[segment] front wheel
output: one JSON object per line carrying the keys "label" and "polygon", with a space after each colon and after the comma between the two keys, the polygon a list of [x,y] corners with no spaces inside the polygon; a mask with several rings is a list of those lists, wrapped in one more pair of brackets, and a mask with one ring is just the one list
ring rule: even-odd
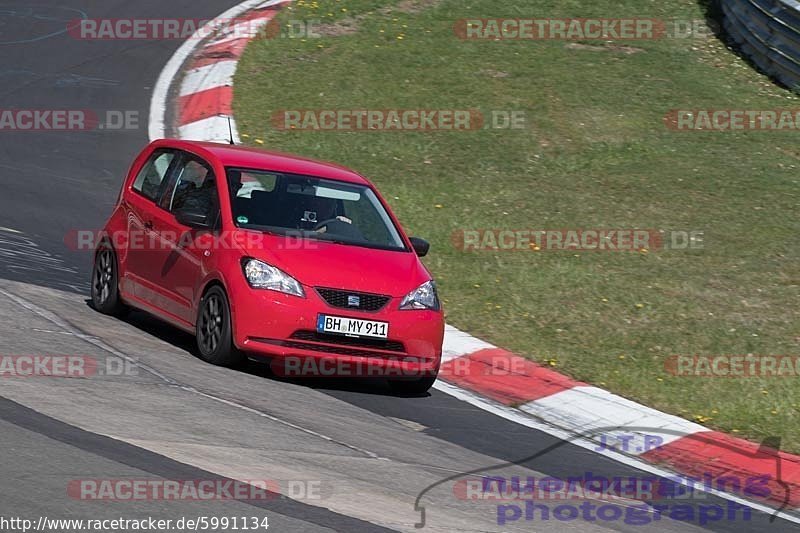
{"label": "front wheel", "polygon": [[93,307],[101,313],[119,317],[125,315],[129,309],[122,303],[119,293],[119,286],[118,263],[114,250],[107,245],[101,245],[96,254],[92,272],[91,299]]}
{"label": "front wheel", "polygon": [[432,387],[438,377],[436,375],[413,380],[390,380],[389,385],[394,392],[406,395],[420,395],[426,393]]}
{"label": "front wheel", "polygon": [[196,339],[201,358],[214,365],[232,367],[239,365],[244,359],[244,355],[233,344],[230,308],[225,292],[219,286],[214,286],[207,291],[200,302],[196,324]]}

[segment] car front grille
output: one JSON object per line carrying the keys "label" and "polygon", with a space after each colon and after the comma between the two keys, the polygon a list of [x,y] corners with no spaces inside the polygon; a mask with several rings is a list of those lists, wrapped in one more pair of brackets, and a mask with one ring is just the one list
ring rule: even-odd
{"label": "car front grille", "polygon": [[376,339],[355,338],[336,335],[328,335],[309,330],[299,330],[292,334],[291,338],[296,340],[339,345],[344,346],[363,348],[404,353],[405,349],[403,343],[395,341]]}
{"label": "car front grille", "polygon": [[330,306],[338,308],[373,312],[381,309],[388,303],[391,298],[390,296],[381,295],[351,291],[345,291],[336,289],[322,288],[317,287],[316,291]]}

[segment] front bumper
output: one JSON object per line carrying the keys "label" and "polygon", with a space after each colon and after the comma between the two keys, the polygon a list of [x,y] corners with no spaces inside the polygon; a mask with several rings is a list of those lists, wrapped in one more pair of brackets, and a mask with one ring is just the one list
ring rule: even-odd
{"label": "front bumper", "polygon": [[[245,287],[238,287],[232,305],[234,342],[238,348],[253,356],[262,356],[273,360],[273,368],[277,373],[286,375],[340,377],[351,376],[422,377],[435,375],[440,367],[444,329],[444,320],[442,311],[416,310],[398,310],[400,298],[392,298],[381,310],[370,312],[340,308],[329,305],[312,287],[304,286],[306,299],[267,290],[253,290],[244,281]],[[318,314],[389,322],[388,340],[360,339],[336,335],[320,334],[316,332]]]}

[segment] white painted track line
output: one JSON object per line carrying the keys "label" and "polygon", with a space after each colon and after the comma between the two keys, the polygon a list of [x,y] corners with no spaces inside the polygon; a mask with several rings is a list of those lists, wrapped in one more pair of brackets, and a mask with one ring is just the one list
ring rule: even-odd
{"label": "white painted track line", "polygon": [[[519,407],[523,411],[536,417],[577,433],[590,431],[604,427],[619,427],[618,431],[606,432],[607,438],[615,438],[614,436],[634,437],[627,444],[629,453],[638,455],[653,448],[656,441],[663,445],[698,432],[707,431],[705,427],[675,416],[664,413],[618,396],[596,387],[586,386],[577,386],[525,404]],[[648,428],[646,432],[629,429],[633,427]],[[658,432],[661,428],[669,431]],[[672,431],[681,433],[675,435]]]}

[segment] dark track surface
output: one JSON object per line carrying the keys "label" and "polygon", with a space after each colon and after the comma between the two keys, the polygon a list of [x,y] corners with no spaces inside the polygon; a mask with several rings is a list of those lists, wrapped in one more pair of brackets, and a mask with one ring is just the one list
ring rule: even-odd
{"label": "dark track surface", "polygon": [[[35,521],[42,516],[52,519],[86,519],[87,503],[67,495],[64,489],[80,470],[86,477],[107,478],[109,471],[119,478],[183,480],[215,480],[223,478],[136,447],[84,431],[35,412],[11,401],[0,398],[0,432],[5,446],[18,451],[16,464],[4,466],[4,474],[17,475],[27,481],[20,486],[0,485],[0,498],[3,502],[3,514],[13,509],[13,515]],[[92,519],[102,520],[121,518],[142,520],[150,517],[177,522],[182,518],[209,517],[268,517],[269,527],[281,531],[321,532],[325,531],[386,532],[390,530],[331,512],[324,509],[278,497],[274,499],[253,501],[173,502],[165,509],[164,502],[154,501],[121,502],[114,505],[93,505]],[[58,458],[54,461],[41,461],[41,457]]]}
{"label": "dark track surface", "polygon": [[[0,227],[0,260],[0,277],[85,294],[90,266],[89,253],[69,251],[64,238],[72,230],[101,228],[119,190],[120,182],[134,156],[147,142],[147,123],[151,92],[158,74],[180,41],[79,41],[64,33],[68,20],[83,16],[94,18],[213,17],[238,2],[233,0],[71,0],[54,7],[51,2],[19,0],[15,2],[0,1],[0,108],[122,110],[139,111],[139,128],[131,131],[53,132],[0,132]],[[380,415],[416,422],[424,426],[427,434],[503,461],[519,461],[558,441],[554,437],[507,421],[435,390],[425,398],[397,398],[379,385],[360,385],[346,382],[324,385],[316,390]],[[32,469],[31,479],[41,479],[87,459],[85,454],[100,454],[110,469],[125,464],[129,470],[174,477],[187,467],[145,451],[124,462],[117,444],[37,415],[12,403],[0,399],[0,428],[4,444],[27,450],[39,450],[38,457],[48,458],[37,463],[34,457],[22,466]],[[608,476],[647,475],[567,443],[527,465],[550,475],[565,477],[589,471]],[[298,504],[280,503],[285,506],[274,510],[292,526],[314,528],[313,522],[348,531],[377,530],[358,521]],[[14,514],[46,514],[51,508],[46,494],[57,488],[39,483],[13,488],[0,484],[0,515],[11,502],[20,507]],[[753,521],[721,523],[710,529],[717,531],[792,531],[800,528],[788,522],[766,523],[766,516],[754,512]],[[182,348],[189,348],[192,339],[137,313],[132,323]],[[212,513],[234,515],[222,505]],[[39,492],[42,496],[36,500],[18,497]],[[146,505],[128,514],[148,514]],[[237,503],[234,510],[242,515],[245,504]],[[711,497],[703,503],[720,503],[720,499]],[[93,459],[93,469],[103,468]]]}

